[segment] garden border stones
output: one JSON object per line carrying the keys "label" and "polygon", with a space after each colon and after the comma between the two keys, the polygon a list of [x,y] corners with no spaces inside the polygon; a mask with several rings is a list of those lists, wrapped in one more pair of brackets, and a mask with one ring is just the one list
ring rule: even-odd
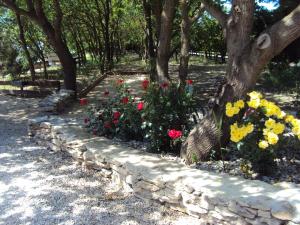
{"label": "garden border stones", "polygon": [[57,92],[54,92],[50,95],[43,99],[39,102],[39,111],[45,113],[54,114],[58,114],[64,111],[66,107],[72,103],[74,101],[75,97],[75,92],[71,90],[62,89]]}
{"label": "garden border stones", "polygon": [[288,183],[286,187],[271,185],[261,181],[244,179],[239,177],[232,177],[228,175],[198,170],[178,162],[163,158],[157,155],[144,152],[125,146],[112,144],[110,140],[105,138],[92,136],[85,131],[77,121],[70,119],[64,119],[54,116],[46,116],[29,120],[28,127],[29,134],[36,143],[46,146],[53,151],[65,151],[87,168],[97,169],[106,177],[111,177],[113,181],[118,187],[134,193],[138,197],[155,200],[165,204],[174,209],[182,211],[194,216],[203,217],[219,221],[214,224],[222,223],[231,224],[264,224],[275,225],[286,224],[291,225],[300,224],[300,188]]}

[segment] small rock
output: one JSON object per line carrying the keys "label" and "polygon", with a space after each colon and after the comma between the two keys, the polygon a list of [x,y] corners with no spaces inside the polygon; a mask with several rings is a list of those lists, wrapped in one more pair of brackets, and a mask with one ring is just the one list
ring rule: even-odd
{"label": "small rock", "polygon": [[271,211],[272,216],[273,216],[278,219],[283,220],[292,220],[294,215],[294,208],[287,202],[278,202],[273,205]]}

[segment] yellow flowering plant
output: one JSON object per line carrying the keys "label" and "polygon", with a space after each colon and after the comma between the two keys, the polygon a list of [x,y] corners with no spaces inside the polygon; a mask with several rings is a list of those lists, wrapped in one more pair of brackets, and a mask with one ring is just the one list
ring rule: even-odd
{"label": "yellow flowering plant", "polygon": [[300,137],[300,120],[291,115],[289,115],[283,111],[273,102],[264,99],[261,93],[254,91],[249,93],[246,101],[240,100],[233,102],[229,102],[226,104],[225,115],[229,118],[230,126],[230,140],[234,147],[242,158],[252,164],[252,169],[255,171],[265,175],[273,172],[275,165],[274,159],[277,158],[282,157],[282,148],[289,140],[290,135],[285,134],[292,132],[299,143]]}

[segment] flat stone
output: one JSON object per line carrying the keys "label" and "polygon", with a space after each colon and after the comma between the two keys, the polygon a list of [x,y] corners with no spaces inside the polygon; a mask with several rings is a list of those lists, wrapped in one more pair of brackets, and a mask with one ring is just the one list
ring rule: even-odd
{"label": "flat stone", "polygon": [[269,218],[271,218],[271,214],[270,211],[268,211],[258,210],[258,217]]}
{"label": "flat stone", "polygon": [[282,221],[276,219],[268,218],[257,218],[253,220],[247,219],[246,217],[246,220],[249,224],[254,225],[279,225],[283,224]]}
{"label": "flat stone", "polygon": [[210,211],[209,214],[209,216],[219,220],[224,220],[224,217],[218,212],[214,211]]}
{"label": "flat stone", "polygon": [[276,218],[282,220],[292,220],[294,216],[294,208],[287,202],[279,202],[281,203],[274,204],[271,210],[271,214]]}
{"label": "flat stone", "polygon": [[141,188],[145,190],[152,191],[150,192],[155,192],[161,189],[161,188],[151,183],[147,182],[143,180],[136,182],[135,186],[136,184],[136,186]]}
{"label": "flat stone", "polygon": [[223,218],[228,221],[235,219],[239,218],[238,217],[238,215],[229,211],[227,207],[217,206],[216,206],[214,210],[220,214],[220,216],[221,214]]}
{"label": "flat stone", "polygon": [[100,174],[105,177],[107,178],[111,177],[112,173],[112,171],[110,170],[105,169],[101,169]]}
{"label": "flat stone", "polygon": [[271,209],[272,205],[272,198],[264,196],[259,196],[261,197],[255,197],[241,198],[237,201],[241,206],[244,202],[245,206],[252,208],[266,211]]}
{"label": "flat stone", "polygon": [[28,120],[28,124],[30,125],[35,124],[40,124],[41,122],[48,121],[48,118],[50,117],[46,116],[42,116],[44,117],[39,117],[33,118]]}
{"label": "flat stone", "polygon": [[189,194],[193,193],[195,190],[194,188],[189,186],[185,186],[184,190]]}
{"label": "flat stone", "polygon": [[209,201],[209,197],[205,195],[202,195],[199,202],[199,205],[203,208],[207,210],[211,210],[214,209],[215,206]]}
{"label": "flat stone", "polygon": [[230,201],[229,206],[228,204],[228,209],[238,215],[251,219],[255,218],[257,214],[257,210],[254,210],[249,208],[243,207],[237,204],[238,203],[234,201]]}

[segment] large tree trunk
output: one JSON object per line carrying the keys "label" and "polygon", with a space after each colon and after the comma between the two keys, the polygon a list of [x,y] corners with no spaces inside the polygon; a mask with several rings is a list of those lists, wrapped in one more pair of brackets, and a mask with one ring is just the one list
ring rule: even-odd
{"label": "large tree trunk", "polygon": [[146,24],[146,47],[147,53],[149,57],[150,73],[150,79],[151,81],[155,81],[158,80],[156,71],[155,62],[156,59],[155,54],[155,49],[153,37],[152,21],[151,16],[152,15],[151,10],[151,6],[149,0],[143,0],[143,5],[144,13]]}
{"label": "large tree trunk", "polygon": [[[195,158],[198,160],[205,160],[212,149],[228,142],[229,130],[229,125],[226,119],[223,115],[226,103],[242,97],[255,86],[257,80],[260,74],[266,65],[272,58],[278,54],[289,44],[300,36],[300,5],[288,15],[260,34],[255,40],[251,41],[250,37],[253,22],[254,6],[254,1],[234,0],[232,4],[234,6],[231,13],[228,17],[216,8],[208,8],[212,5],[208,5],[207,9],[213,16],[217,18],[222,25],[226,30],[227,48],[228,46],[228,62],[226,80],[220,87],[214,99],[210,102],[211,110],[201,122],[192,130],[182,148],[181,152],[181,156],[185,158],[187,163],[192,163]],[[223,117],[222,128],[219,130],[218,122]]]}
{"label": "large tree trunk", "polygon": [[182,18],[181,25],[181,44],[180,57],[179,74],[179,78],[181,83],[184,84],[188,74],[189,51],[190,45],[190,39],[189,35],[190,31],[191,23],[188,13],[189,13],[188,0],[181,0],[180,2]]}
{"label": "large tree trunk", "polygon": [[170,78],[168,74],[168,67],[170,51],[170,47],[172,34],[172,26],[175,12],[176,0],[166,0],[164,3],[163,9],[162,11],[160,31],[159,40],[157,51],[156,67],[157,71],[158,79],[160,81],[167,79],[169,80]]}
{"label": "large tree trunk", "polygon": [[30,72],[32,81],[34,81],[36,78],[35,70],[34,65],[32,58],[28,49],[27,43],[25,38],[23,25],[21,19],[21,17],[19,13],[16,13],[17,24],[18,24],[20,34],[19,32],[19,35],[21,44],[25,54],[26,58],[27,59]]}

